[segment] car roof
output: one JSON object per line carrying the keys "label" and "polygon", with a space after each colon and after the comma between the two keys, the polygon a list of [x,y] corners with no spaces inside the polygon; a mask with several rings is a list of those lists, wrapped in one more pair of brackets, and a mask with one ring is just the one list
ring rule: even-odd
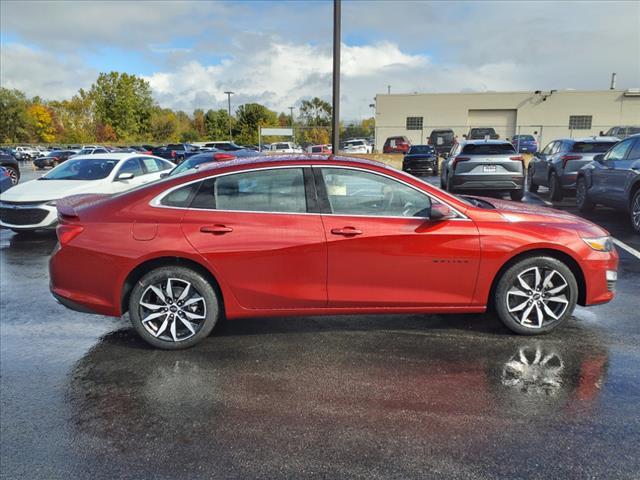
{"label": "car roof", "polygon": [[570,138],[560,138],[553,141],[555,141],[580,142],[586,143],[601,142],[619,142],[620,140],[619,138],[611,136],[588,136],[590,137]]}
{"label": "car roof", "polygon": [[154,156],[142,154],[139,152],[116,152],[114,153],[105,153],[89,155],[82,155],[74,156],[73,160],[95,159],[102,160],[124,160],[135,157],[141,157],[160,158]]}
{"label": "car roof", "polygon": [[232,168],[241,170],[254,168],[267,167],[274,165],[279,165],[289,163],[293,165],[313,165],[334,162],[338,162],[340,165],[357,167],[362,166],[366,167],[371,166],[382,168],[396,170],[381,162],[361,158],[336,155],[321,155],[315,154],[311,157],[310,154],[286,154],[284,155],[279,155],[248,157],[243,157],[221,162],[213,162],[205,164],[196,171],[200,174],[207,172],[210,174],[212,170]]}

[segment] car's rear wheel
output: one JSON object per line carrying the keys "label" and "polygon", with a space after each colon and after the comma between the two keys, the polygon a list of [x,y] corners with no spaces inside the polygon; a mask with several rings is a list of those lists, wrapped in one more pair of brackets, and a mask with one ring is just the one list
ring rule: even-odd
{"label": "car's rear wheel", "polygon": [[576,190],[576,205],[578,209],[582,212],[590,212],[594,210],[595,204],[589,199],[588,194],[588,190],[586,180],[584,177],[579,177],[577,181]]}
{"label": "car's rear wheel", "polygon": [[189,268],[173,266],[167,266],[150,271],[137,282],[131,293],[129,305],[129,313],[133,326],[141,337],[154,347],[173,350],[188,348],[198,343],[209,335],[217,322],[220,312],[220,303],[215,290],[208,280],[201,274]]}
{"label": "car's rear wheel", "polygon": [[630,212],[631,222],[633,229],[634,227],[635,232],[640,234],[640,189],[635,192],[632,198]]}
{"label": "car's rear wheel", "polygon": [[499,280],[496,288],[495,303],[497,314],[507,328],[519,334],[534,335],[546,333],[558,327],[570,317],[576,305],[578,294],[578,289],[575,277],[566,264],[555,258],[543,256],[535,256],[526,258],[514,264],[505,271]]}
{"label": "car's rear wheel", "polygon": [[524,191],[522,190],[513,190],[509,192],[510,197],[512,201],[520,201],[522,200],[524,195]]}
{"label": "car's rear wheel", "polygon": [[551,172],[549,179],[549,184],[550,198],[554,201],[558,201],[562,200],[563,196],[562,188],[558,176],[555,172]]}
{"label": "car's rear wheel", "polygon": [[539,186],[534,182],[533,177],[533,172],[531,168],[530,167],[527,171],[527,183],[528,191],[532,193],[536,193],[538,190]]}

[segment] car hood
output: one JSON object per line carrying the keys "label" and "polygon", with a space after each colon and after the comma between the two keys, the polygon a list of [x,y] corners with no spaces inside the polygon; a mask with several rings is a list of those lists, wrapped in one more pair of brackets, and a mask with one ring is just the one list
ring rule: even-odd
{"label": "car hood", "polygon": [[477,197],[480,199],[495,206],[495,212],[502,216],[507,222],[532,222],[549,225],[553,224],[562,227],[578,231],[584,236],[591,236],[595,237],[609,235],[609,232],[597,225],[587,220],[567,212],[547,207],[484,197]]}
{"label": "car hood", "polygon": [[108,184],[103,181],[50,180],[33,180],[15,186],[0,196],[0,201],[23,202],[31,202],[56,200],[71,195],[89,193],[111,193],[108,188]]}

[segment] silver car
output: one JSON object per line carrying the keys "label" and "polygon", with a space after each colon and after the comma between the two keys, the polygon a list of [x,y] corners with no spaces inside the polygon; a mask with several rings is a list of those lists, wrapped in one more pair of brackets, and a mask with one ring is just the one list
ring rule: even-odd
{"label": "silver car", "polygon": [[455,145],[441,166],[441,187],[449,192],[460,191],[487,191],[508,192],[512,200],[519,201],[523,198],[524,190],[524,160],[511,143],[501,140],[468,140]]}

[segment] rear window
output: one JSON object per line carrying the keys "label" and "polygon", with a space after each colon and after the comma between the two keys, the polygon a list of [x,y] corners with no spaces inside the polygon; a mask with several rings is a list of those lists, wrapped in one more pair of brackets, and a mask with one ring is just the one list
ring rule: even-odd
{"label": "rear window", "polygon": [[445,142],[453,140],[454,136],[453,132],[432,132],[430,136],[431,140],[435,142],[435,139],[443,139]]}
{"label": "rear window", "polygon": [[513,136],[514,140],[525,141],[534,141],[534,137],[531,135],[520,135],[518,136]]}
{"label": "rear window", "polygon": [[288,149],[291,147],[288,144],[284,143],[278,143],[275,148],[278,149]]}
{"label": "rear window", "polygon": [[185,147],[181,144],[169,144],[166,148],[169,150],[183,150],[184,148]]}
{"label": "rear window", "polygon": [[485,143],[480,144],[468,144],[464,146],[462,153],[467,154],[495,155],[513,153],[515,153],[515,150],[512,144],[507,143],[495,144]]}
{"label": "rear window", "polygon": [[577,142],[573,144],[571,151],[578,153],[603,153],[609,150],[609,149],[618,142]]}

